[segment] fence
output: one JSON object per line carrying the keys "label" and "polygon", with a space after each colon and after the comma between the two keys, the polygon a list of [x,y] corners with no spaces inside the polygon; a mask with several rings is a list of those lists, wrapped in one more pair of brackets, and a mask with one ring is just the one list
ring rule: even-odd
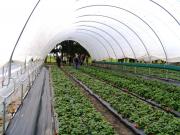
{"label": "fence", "polygon": [[9,78],[8,77],[7,72],[6,74],[5,69],[7,68],[3,67],[2,72],[1,82],[0,95],[0,134],[4,134],[6,129],[7,128],[10,121],[13,117],[20,106],[23,105],[23,100],[26,96],[28,92],[33,84],[34,81],[40,72],[41,66],[44,63],[41,61],[33,61],[35,62],[31,62],[27,65],[21,65],[20,67],[16,67],[17,70],[16,71],[12,73],[12,78],[11,76],[9,84],[7,83]]}

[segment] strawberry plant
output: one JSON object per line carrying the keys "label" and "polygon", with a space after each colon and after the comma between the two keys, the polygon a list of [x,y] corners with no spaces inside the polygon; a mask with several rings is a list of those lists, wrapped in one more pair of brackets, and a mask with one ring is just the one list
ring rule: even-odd
{"label": "strawberry plant", "polygon": [[58,116],[59,126],[59,134],[76,135],[114,135],[116,134],[114,130],[108,122],[106,122],[100,113],[96,111],[88,99],[81,93],[79,88],[74,84],[69,79],[65,74],[56,67],[52,67],[52,76],[54,91],[54,96],[55,110]]}
{"label": "strawberry plant", "polygon": [[86,85],[95,93],[98,95],[107,102],[125,118],[136,125],[137,129],[138,128],[144,129],[145,133],[149,135],[155,134],[156,135],[164,134],[167,135],[179,135],[180,133],[180,119],[175,117],[172,115],[151,106],[151,105],[147,104],[144,102],[119,90],[119,89],[115,88],[108,84],[96,79],[95,78],[81,72],[81,71],[73,69],[74,68],[68,68],[65,70],[72,74]]}
{"label": "strawberry plant", "polygon": [[[150,68],[151,75],[150,76],[158,78],[162,78],[162,79],[166,78],[166,71],[169,79],[174,80],[180,81],[180,72],[178,71],[168,70],[168,73],[167,70],[163,69],[154,68]],[[112,67],[110,68],[113,69],[117,70],[122,73],[130,73],[134,74],[134,67],[124,66],[126,67],[125,70],[121,70],[124,69],[121,65],[119,65],[116,67],[112,65],[108,65]],[[145,67],[136,67],[136,74],[142,75],[149,76],[149,68]],[[102,66],[98,64],[99,65],[95,64],[95,66],[99,67],[103,67]]]}
{"label": "strawberry plant", "polygon": [[122,88],[127,89],[127,90],[147,99],[150,99],[160,104],[165,108],[166,107],[168,107],[180,112],[180,87],[168,85],[169,84],[162,83],[158,81],[150,80],[145,80],[142,78],[141,77],[129,76],[112,71],[108,70],[101,69],[92,67],[86,68],[87,67],[82,67],[80,70],[85,73],[87,73],[94,76],[99,78],[112,84],[119,88]]}

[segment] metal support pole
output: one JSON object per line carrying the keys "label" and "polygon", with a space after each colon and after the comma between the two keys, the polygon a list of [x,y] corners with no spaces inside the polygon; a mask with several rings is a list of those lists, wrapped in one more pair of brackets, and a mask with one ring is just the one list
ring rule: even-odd
{"label": "metal support pole", "polygon": [[34,76],[34,71],[31,72],[31,76],[32,80],[31,78],[31,83],[33,86]]}
{"label": "metal support pole", "polygon": [[126,61],[124,57],[123,66],[123,71],[127,69],[126,68],[124,64],[125,62],[126,64]]}
{"label": "metal support pole", "polygon": [[39,70],[39,65],[37,68],[37,75],[36,75],[38,78]]}
{"label": "metal support pole", "polygon": [[14,92],[16,89],[16,84],[15,79],[12,78],[10,80],[12,79],[14,84]]}
{"label": "metal support pole", "polygon": [[38,73],[39,65],[36,70],[36,79],[38,77]]}
{"label": "metal support pole", "polygon": [[[135,75],[137,72],[137,67],[135,65],[134,70]],[[135,63],[137,63],[137,60],[135,60]]]}
{"label": "metal support pole", "polygon": [[33,70],[33,75],[32,73],[33,77],[33,84],[35,80],[35,70]]}
{"label": "metal support pole", "polygon": [[35,67],[34,74],[34,78],[35,76],[34,81],[36,78],[36,69]]}
{"label": "metal support pole", "polygon": [[20,72],[22,76],[23,72],[23,66],[21,66],[21,70],[20,71],[22,72]]}
{"label": "metal support pole", "polygon": [[11,76],[11,68],[12,64],[11,66],[12,62],[12,59],[16,48],[23,33],[32,15],[39,4],[40,2],[40,0],[38,0],[38,1],[31,12],[26,21],[23,27],[17,40],[12,51],[11,55],[9,59],[9,63],[8,76],[8,81],[7,85],[9,85]]}
{"label": "metal support pole", "polygon": [[23,103],[23,83],[21,86],[21,106]]}
{"label": "metal support pole", "polygon": [[6,98],[4,98],[3,103],[3,135],[5,135],[6,125]]}
{"label": "metal support pole", "polygon": [[31,83],[30,78],[31,80],[29,70],[28,68],[28,78],[29,86],[29,90],[31,87]]}
{"label": "metal support pole", "polygon": [[37,76],[37,66],[35,70],[34,69],[35,75],[35,80]]}
{"label": "metal support pole", "polygon": [[24,68],[25,72],[24,70],[25,73],[27,68],[26,64],[26,60],[25,58]]}
{"label": "metal support pole", "polygon": [[5,67],[3,66],[2,71],[3,79],[4,81],[5,73]]}
{"label": "metal support pole", "polygon": [[4,85],[5,74],[4,76],[5,73],[5,70],[3,65],[2,74],[2,88]]}

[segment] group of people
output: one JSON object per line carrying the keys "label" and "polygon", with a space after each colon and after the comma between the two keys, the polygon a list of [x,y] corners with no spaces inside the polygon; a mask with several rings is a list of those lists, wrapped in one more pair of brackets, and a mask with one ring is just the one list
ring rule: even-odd
{"label": "group of people", "polygon": [[[69,56],[68,60],[70,66],[73,62],[75,68],[77,69],[81,66],[79,65],[83,65],[85,61],[86,66],[87,64],[88,66],[88,61],[89,57],[83,54],[79,55],[77,54],[76,53],[74,58],[70,57]],[[61,65],[63,61],[61,56],[57,56],[57,60],[56,58],[58,67],[61,67]],[[65,65],[67,62],[67,61],[65,61]]]}

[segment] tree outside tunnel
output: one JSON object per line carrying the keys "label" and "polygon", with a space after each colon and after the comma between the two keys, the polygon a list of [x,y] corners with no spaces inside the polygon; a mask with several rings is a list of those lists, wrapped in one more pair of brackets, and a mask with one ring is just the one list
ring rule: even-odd
{"label": "tree outside tunnel", "polygon": [[64,41],[61,43],[60,44],[62,47],[62,51],[61,49],[62,55],[66,56],[64,55],[69,55],[73,57],[74,57],[76,53],[79,54],[83,54],[89,56],[90,56],[87,50],[81,46],[78,42],[71,40],[67,40],[69,41]]}

